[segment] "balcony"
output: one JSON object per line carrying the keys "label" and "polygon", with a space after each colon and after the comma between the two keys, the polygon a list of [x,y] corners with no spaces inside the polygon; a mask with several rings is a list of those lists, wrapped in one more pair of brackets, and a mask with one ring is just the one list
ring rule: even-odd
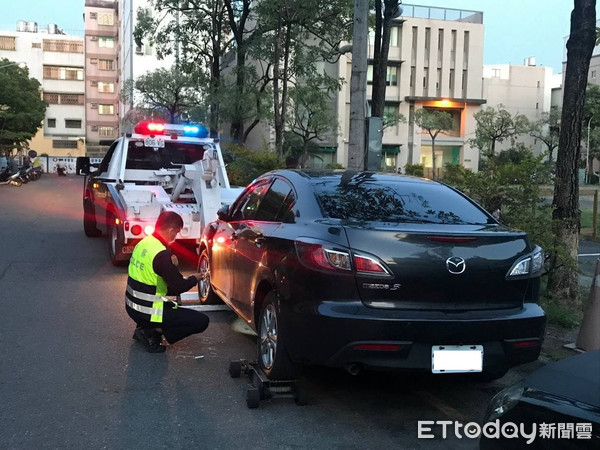
{"label": "balcony", "polygon": [[430,19],[449,21],[465,22],[483,24],[483,12],[479,11],[465,10],[449,8],[444,8],[416,5],[402,4],[403,11],[402,16],[399,17],[399,20],[409,17],[415,18]]}

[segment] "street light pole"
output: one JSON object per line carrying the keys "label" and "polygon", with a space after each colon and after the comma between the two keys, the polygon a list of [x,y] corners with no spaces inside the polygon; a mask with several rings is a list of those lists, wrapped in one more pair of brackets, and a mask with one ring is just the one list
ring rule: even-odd
{"label": "street light pole", "polygon": [[586,178],[586,182],[588,185],[590,180],[589,175],[589,159],[590,137],[590,128],[591,120],[593,119],[594,115],[592,115],[588,121],[587,128],[587,135],[586,156],[586,165],[585,170]]}
{"label": "street light pole", "polygon": [[21,67],[23,67],[27,64],[25,62],[21,61],[17,62],[11,62],[11,63],[0,66],[0,69],[7,67],[8,67],[12,66],[17,65]]}

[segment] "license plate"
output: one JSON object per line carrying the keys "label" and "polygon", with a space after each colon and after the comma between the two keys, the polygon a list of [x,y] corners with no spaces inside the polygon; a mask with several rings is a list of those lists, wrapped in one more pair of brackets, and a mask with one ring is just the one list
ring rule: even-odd
{"label": "license plate", "polygon": [[123,246],[122,249],[122,253],[125,254],[130,254],[132,253],[135,246]]}
{"label": "license plate", "polygon": [[146,147],[159,148],[164,148],[165,144],[165,141],[161,139],[155,138],[145,138],[144,141],[144,146]]}
{"label": "license plate", "polygon": [[483,346],[479,345],[450,345],[446,346],[432,346],[432,373],[457,373],[478,372],[482,372],[483,356]]}

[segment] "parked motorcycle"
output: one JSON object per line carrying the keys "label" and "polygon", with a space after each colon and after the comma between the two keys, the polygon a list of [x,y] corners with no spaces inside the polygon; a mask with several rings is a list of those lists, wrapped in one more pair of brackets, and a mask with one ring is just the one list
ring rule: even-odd
{"label": "parked motorcycle", "polygon": [[5,185],[9,184],[14,186],[19,187],[23,184],[21,177],[21,171],[11,172],[8,166],[0,175],[0,185]]}
{"label": "parked motorcycle", "polygon": [[64,166],[57,165],[57,168],[56,166],[58,176],[65,176],[67,175],[66,168],[62,167]]}

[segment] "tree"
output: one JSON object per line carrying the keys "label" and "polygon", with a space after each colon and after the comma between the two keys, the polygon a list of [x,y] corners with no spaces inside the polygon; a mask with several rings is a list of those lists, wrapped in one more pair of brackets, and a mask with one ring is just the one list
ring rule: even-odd
{"label": "tree", "polygon": [[488,107],[477,112],[474,116],[476,124],[475,138],[469,140],[470,145],[479,149],[481,155],[487,158],[495,156],[496,151],[496,143],[501,143],[508,139],[513,143],[517,135],[526,131],[528,127],[528,119],[523,114],[516,114],[512,116],[501,103],[496,108]]}
{"label": "tree", "polygon": [[400,0],[375,0],[375,22],[374,45],[373,68],[373,78],[371,108],[371,116],[376,117],[384,118],[385,98],[387,83],[387,69],[390,40],[391,20],[398,15]]}
{"label": "tree", "polygon": [[454,125],[452,115],[445,111],[423,108],[422,108],[415,111],[414,120],[417,125],[427,131],[431,138],[432,142],[432,166],[433,170],[432,179],[435,180],[436,172],[435,143],[435,140],[440,132],[451,130]]}
{"label": "tree", "polygon": [[337,83],[330,83],[329,88],[324,88],[323,83],[327,83],[327,78],[312,78],[305,84],[293,86],[289,91],[291,110],[286,119],[287,127],[291,132],[299,137],[302,143],[301,159],[300,164],[305,167],[310,143],[322,139],[328,132],[337,131],[338,123],[332,111],[331,93],[338,89]]}
{"label": "tree", "polygon": [[[120,94],[123,100],[145,109],[164,116],[172,123],[181,122],[183,114],[187,115],[191,109],[198,107],[203,104],[201,94],[198,88],[197,76],[181,73],[175,68],[169,69],[159,69],[141,76],[134,81],[128,80]],[[133,83],[134,90],[129,86]]]}
{"label": "tree", "polygon": [[544,143],[548,150],[548,161],[551,165],[553,161],[553,152],[558,146],[559,140],[560,118],[562,113],[561,108],[553,107],[547,112],[543,112],[538,120],[531,122],[530,125],[529,134],[533,137],[538,139]]}
{"label": "tree", "polygon": [[28,141],[35,135],[42,124],[47,104],[40,99],[40,83],[34,78],[30,78],[27,67],[22,67],[4,57],[0,62],[0,66],[4,66],[0,71],[0,151],[9,158],[13,149],[23,150],[28,147]]}
{"label": "tree", "polygon": [[570,33],[567,43],[567,61],[564,85],[563,104],[555,184],[553,200],[553,230],[557,240],[567,250],[568,258],[554,253],[551,257],[551,270],[547,287],[550,297],[564,305],[576,305],[578,301],[578,285],[577,262],[579,223],[579,194],[577,173],[580,156],[581,131],[586,97],[586,89],[589,66],[596,39],[596,0],[574,0],[574,8],[571,14]]}

